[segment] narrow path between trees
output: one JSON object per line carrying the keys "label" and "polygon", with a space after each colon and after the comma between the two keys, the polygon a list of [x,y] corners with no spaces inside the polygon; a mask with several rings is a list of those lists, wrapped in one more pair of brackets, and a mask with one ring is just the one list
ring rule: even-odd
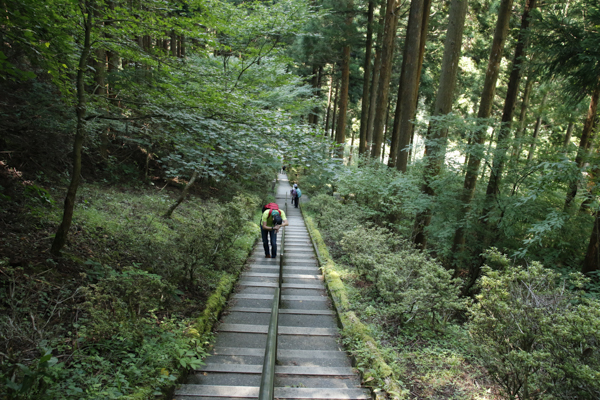
{"label": "narrow path between trees", "polygon": [[[175,394],[177,400],[239,398],[258,398],[274,294],[277,288],[281,288],[274,387],[274,399],[371,399],[369,390],[360,387],[360,380],[347,355],[339,345],[336,317],[332,309],[314,253],[312,244],[299,209],[293,207],[289,198],[290,185],[286,175],[280,174],[276,198],[280,208],[285,211],[289,224],[285,229],[284,247],[281,246],[282,231],[278,236],[279,256],[275,259],[264,258],[262,242],[258,242],[217,329],[215,345],[204,366],[193,374]],[[280,282],[280,259],[283,255],[283,259]]]}

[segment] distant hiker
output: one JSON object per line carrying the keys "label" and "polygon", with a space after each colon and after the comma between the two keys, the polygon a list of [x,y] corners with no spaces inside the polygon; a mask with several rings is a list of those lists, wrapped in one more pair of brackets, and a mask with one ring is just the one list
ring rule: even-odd
{"label": "distant hiker", "polygon": [[297,207],[296,203],[297,199],[297,189],[298,185],[296,184],[295,183],[290,191],[290,193],[292,205],[294,205],[294,207]]}
{"label": "distant hiker", "polygon": [[[280,209],[276,203],[269,203],[263,207],[263,212],[261,220],[261,234],[266,258],[275,258],[277,253],[277,234],[280,228],[289,225],[284,212]],[[271,243],[271,252],[269,248],[269,236]]]}
{"label": "distant hiker", "polygon": [[292,204],[293,204],[295,208],[299,208],[298,207],[299,198],[301,197],[301,191],[298,186],[299,185],[295,183],[292,188],[291,191]]}
{"label": "distant hiker", "polygon": [[286,167],[284,164],[281,169],[283,175],[284,174],[286,173]]}

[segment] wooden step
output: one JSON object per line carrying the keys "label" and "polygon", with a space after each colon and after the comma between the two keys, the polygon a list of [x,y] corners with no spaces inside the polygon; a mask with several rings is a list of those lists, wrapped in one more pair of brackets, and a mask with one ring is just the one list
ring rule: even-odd
{"label": "wooden step", "polygon": [[[298,375],[321,376],[355,376],[355,371],[349,367],[317,367],[279,366],[279,365],[275,367],[275,373],[279,375]],[[230,373],[253,374],[262,374],[263,365],[235,364],[208,363],[197,370],[197,371],[204,372],[217,372]]]}
{"label": "wooden step", "polygon": [[[336,336],[339,330],[332,328],[300,327],[292,326],[278,326],[278,334],[283,335],[306,336]],[[268,325],[233,324],[227,323],[222,323],[216,328],[220,332],[234,332],[245,333],[266,334],[268,331]]]}
{"label": "wooden step", "polygon": [[[296,399],[319,400],[371,400],[371,395],[369,389],[355,388],[301,388],[279,387],[274,389],[274,398]],[[240,398],[257,398],[259,393],[259,387],[243,386],[192,385],[185,385],[175,392],[176,399],[184,399],[191,396],[202,397],[219,397],[239,399]]]}
{"label": "wooden step", "polygon": [[[294,309],[280,309],[279,312],[281,314],[286,314],[309,315],[334,315],[333,310],[316,310]],[[236,306],[228,309],[229,311],[234,312],[264,313],[271,313],[271,308],[260,308],[244,307],[240,307]]]}
{"label": "wooden step", "polygon": [[[277,356],[280,359],[292,358],[299,359],[344,359],[347,357],[346,352],[329,350],[295,350],[279,349]],[[212,354],[214,355],[227,356],[250,356],[263,357],[265,352],[264,348],[248,348],[226,347],[214,347]]]}

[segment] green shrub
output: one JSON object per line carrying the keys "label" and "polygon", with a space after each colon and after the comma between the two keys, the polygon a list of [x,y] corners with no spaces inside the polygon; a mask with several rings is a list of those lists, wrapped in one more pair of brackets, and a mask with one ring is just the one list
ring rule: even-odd
{"label": "green shrub", "polygon": [[242,262],[245,254],[240,255],[235,243],[245,235],[251,234],[257,228],[249,222],[259,207],[258,198],[252,196],[238,195],[230,202],[225,204],[207,203],[198,210],[196,223],[181,231],[177,240],[178,251],[173,253],[175,259],[169,262],[173,265],[179,265],[181,269],[181,275],[179,279],[187,280],[188,284],[194,285],[198,278],[206,278],[216,271],[229,270]]}
{"label": "green shrub", "polygon": [[398,236],[383,228],[365,228],[361,227],[345,234],[342,244],[346,260],[375,285],[381,306],[392,319],[401,326],[411,323],[425,323],[434,328],[443,328],[457,310],[464,309],[465,301],[459,298],[460,281],[452,278],[451,273],[443,268],[440,264],[423,253],[415,250],[408,242],[398,239]]}
{"label": "green shrub", "polygon": [[[340,241],[346,233],[365,223],[367,215],[363,211],[357,204],[343,204],[338,200],[331,196],[322,194],[311,198],[310,202],[303,204],[304,209],[310,213],[324,233],[327,241],[336,243]],[[334,257],[338,256],[334,247],[332,249]]]}
{"label": "green shrub", "polygon": [[115,334],[128,335],[140,334],[138,320],[150,316],[152,312],[157,312],[167,307],[174,297],[176,288],[158,275],[149,273],[140,269],[135,265],[119,271],[108,269],[106,277],[100,278],[98,282],[83,289],[86,300],[81,307],[85,313],[84,318],[87,322],[82,330],[82,334],[96,339],[110,337]]}
{"label": "green shrub", "polygon": [[600,302],[588,298],[578,291],[569,290],[569,286],[581,287],[586,280],[579,274],[571,276],[569,281],[536,262],[527,267],[510,265],[508,259],[500,256],[494,249],[487,253],[497,266],[502,263],[504,268],[495,270],[485,265],[480,283],[481,292],[477,297],[477,301],[470,309],[470,332],[478,354],[491,375],[505,391],[506,398],[533,399],[600,399]]}

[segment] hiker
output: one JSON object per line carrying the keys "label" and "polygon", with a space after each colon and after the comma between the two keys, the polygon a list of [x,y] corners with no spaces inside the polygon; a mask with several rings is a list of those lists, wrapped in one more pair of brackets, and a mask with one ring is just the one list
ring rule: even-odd
{"label": "hiker", "polygon": [[[276,203],[270,203],[263,207],[263,212],[261,220],[261,234],[266,258],[275,258],[277,253],[277,234],[280,228],[289,225],[284,212],[280,210]],[[271,251],[269,251],[269,236],[271,243]]]}
{"label": "hiker", "polygon": [[293,204],[295,208],[298,208],[299,199],[301,196],[301,191],[298,186],[299,185],[295,183],[293,186],[293,188],[291,190],[292,204]]}

